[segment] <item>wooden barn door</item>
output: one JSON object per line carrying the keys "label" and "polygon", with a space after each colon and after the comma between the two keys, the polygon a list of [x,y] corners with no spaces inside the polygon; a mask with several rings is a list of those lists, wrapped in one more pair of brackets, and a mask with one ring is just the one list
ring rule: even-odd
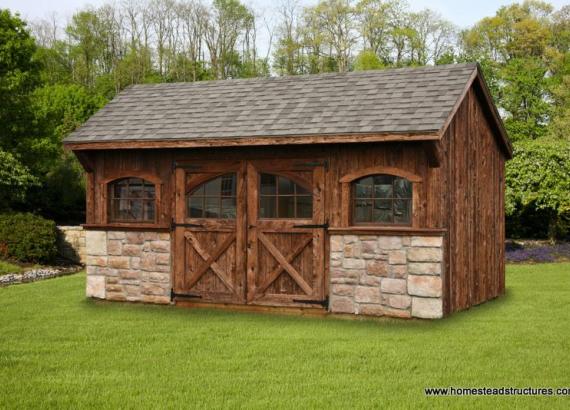
{"label": "wooden barn door", "polygon": [[317,306],[322,304],[325,298],[324,283],[324,237],[326,228],[323,207],[324,163],[313,160],[274,160],[270,161],[250,161],[247,166],[247,190],[248,194],[247,209],[247,302],[253,304],[292,306]]}
{"label": "wooden barn door", "polygon": [[230,303],[245,303],[245,232],[246,213],[245,208],[245,176],[243,163],[218,161],[200,164],[194,161],[190,164],[176,164],[175,171],[176,186],[175,215],[173,223],[175,245],[173,290],[176,295],[187,298],[194,298],[198,301]]}

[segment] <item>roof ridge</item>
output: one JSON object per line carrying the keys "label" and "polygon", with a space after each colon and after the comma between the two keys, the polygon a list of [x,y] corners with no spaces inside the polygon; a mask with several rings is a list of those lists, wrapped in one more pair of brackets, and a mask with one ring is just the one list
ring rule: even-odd
{"label": "roof ridge", "polygon": [[314,74],[306,74],[262,77],[219,79],[192,81],[164,82],[160,83],[145,83],[133,84],[127,87],[123,90],[139,88],[150,88],[183,86],[211,85],[213,84],[226,85],[229,83],[243,83],[266,82],[272,81],[281,82],[298,81],[308,79],[331,78],[337,78],[357,76],[366,77],[391,73],[421,71],[439,71],[443,72],[447,69],[471,68],[476,69],[478,63],[471,62],[461,63],[430,66],[394,67],[381,69],[341,72],[330,72]]}

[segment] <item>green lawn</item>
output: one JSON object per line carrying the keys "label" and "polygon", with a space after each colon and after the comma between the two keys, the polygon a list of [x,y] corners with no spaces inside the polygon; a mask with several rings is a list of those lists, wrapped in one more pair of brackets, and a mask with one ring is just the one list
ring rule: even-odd
{"label": "green lawn", "polygon": [[31,407],[72,408],[193,408],[200,407],[283,408],[458,407],[570,407],[570,397],[438,397],[424,397],[424,386],[570,386],[570,263],[508,266],[507,295],[501,299],[439,321],[411,321],[383,319],[351,320],[255,314],[90,301],[84,298],[84,274],[0,289],[0,408],[27,408]]}

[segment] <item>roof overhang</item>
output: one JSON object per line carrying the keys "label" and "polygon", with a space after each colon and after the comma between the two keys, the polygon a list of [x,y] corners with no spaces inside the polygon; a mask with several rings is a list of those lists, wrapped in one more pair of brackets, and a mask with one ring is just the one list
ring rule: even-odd
{"label": "roof overhang", "polygon": [[384,142],[436,141],[441,139],[441,134],[435,131],[412,134],[374,134],[312,135],[298,136],[298,135],[271,137],[205,138],[198,138],[190,140],[171,140],[167,139],[155,140],[117,140],[107,141],[103,140],[84,142],[64,142],[65,149],[74,151],[97,150],[132,149],[162,149],[185,148],[226,147],[266,146],[281,145],[326,144],[361,143]]}

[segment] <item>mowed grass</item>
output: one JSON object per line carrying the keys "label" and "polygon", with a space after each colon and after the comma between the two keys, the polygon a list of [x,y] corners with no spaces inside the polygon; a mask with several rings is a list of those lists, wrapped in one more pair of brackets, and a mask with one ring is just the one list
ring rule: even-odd
{"label": "mowed grass", "polygon": [[569,408],[570,397],[425,397],[423,388],[427,386],[517,386],[570,386],[570,264],[508,266],[506,297],[439,321],[374,319],[356,320],[286,316],[91,301],[84,298],[84,274],[0,289],[0,408],[297,408],[487,408],[496,407]]}

